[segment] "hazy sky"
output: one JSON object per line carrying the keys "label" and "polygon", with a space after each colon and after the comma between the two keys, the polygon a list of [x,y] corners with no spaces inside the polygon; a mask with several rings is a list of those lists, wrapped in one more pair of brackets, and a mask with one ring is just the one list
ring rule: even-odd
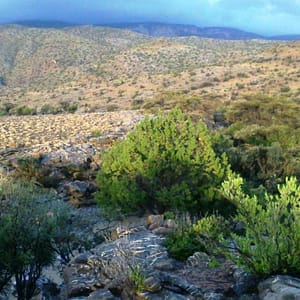
{"label": "hazy sky", "polygon": [[32,19],[49,20],[58,20],[89,24],[96,23],[154,21],[177,23],[192,24],[202,26],[220,26],[233,27],[268,35],[289,33],[300,34],[300,0],[0,0],[0,23],[11,21]]}

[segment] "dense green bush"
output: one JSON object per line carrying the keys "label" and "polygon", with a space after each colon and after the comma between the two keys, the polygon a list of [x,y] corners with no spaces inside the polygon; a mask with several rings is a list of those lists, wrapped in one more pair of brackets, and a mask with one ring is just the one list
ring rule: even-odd
{"label": "dense green bush", "polygon": [[138,125],[136,129],[123,140],[115,144],[103,157],[102,167],[97,176],[97,181],[99,188],[96,198],[100,206],[114,212],[118,210],[125,212],[134,212],[148,210],[159,213],[173,209],[188,211],[193,214],[220,209],[223,214],[228,208],[228,203],[223,202],[218,187],[229,171],[229,166],[225,157],[218,158],[213,151],[212,143],[205,124],[201,122],[195,125],[190,119],[186,119],[180,110],[174,110],[165,116],[161,115],[155,118],[147,118]]}
{"label": "dense green bush", "polygon": [[72,99],[65,99],[60,102],[60,105],[64,112],[70,113],[74,113],[76,112],[78,108],[78,104],[72,101]]}
{"label": "dense green bush", "polygon": [[[18,299],[31,299],[36,290],[36,283],[40,276],[43,268],[51,264],[55,258],[55,253],[61,249],[61,245],[55,243],[59,234],[58,229],[58,225],[65,225],[67,213],[66,207],[61,205],[54,194],[42,190],[34,184],[16,180],[14,181],[1,178],[0,185],[0,287],[1,293],[12,277],[15,278]],[[68,238],[70,233],[65,233],[63,239]]]}
{"label": "dense green bush", "polygon": [[6,102],[2,104],[0,108],[0,116],[9,115],[11,110],[14,108],[14,104],[13,104],[9,102]]}
{"label": "dense green bush", "polygon": [[165,238],[164,244],[167,249],[170,256],[178,260],[183,261],[196,252],[205,250],[198,236],[191,226],[185,228],[181,228],[170,234]]}
{"label": "dense green bush", "polygon": [[176,222],[178,225],[178,229],[167,236],[164,243],[170,255],[176,259],[181,260],[185,260],[196,252],[205,252],[208,254],[219,254],[218,249],[223,238],[229,236],[230,228],[229,224],[223,217],[213,214],[199,219],[198,221],[193,224],[189,218],[176,218]]}
{"label": "dense green bush", "polygon": [[55,107],[50,104],[44,104],[40,109],[40,113],[43,114],[55,114],[59,112],[59,108],[57,107]]}
{"label": "dense green bush", "polygon": [[295,176],[300,178],[300,104],[287,97],[271,97],[262,95],[248,96],[242,101],[238,101],[229,108],[226,113],[226,121],[232,125],[225,129],[224,134],[232,141],[232,146],[226,149],[232,168],[244,178],[252,182],[255,187],[262,184],[269,190],[274,192],[278,183],[283,183],[286,176]]}
{"label": "dense green bush", "polygon": [[12,109],[9,111],[13,114],[15,114],[19,116],[24,115],[35,115],[36,113],[36,108],[32,108],[25,105],[21,106],[19,106]]}
{"label": "dense green bush", "polygon": [[295,178],[286,179],[286,183],[278,187],[278,194],[272,195],[266,193],[263,199],[253,196],[249,196],[244,193],[241,187],[244,181],[239,177],[235,177],[223,183],[223,191],[226,197],[235,203],[237,210],[236,221],[243,223],[245,235],[232,234],[233,242],[231,245],[235,245],[228,253],[233,261],[243,266],[250,271],[259,275],[282,274],[300,274],[300,209],[299,205],[300,199],[300,187]]}

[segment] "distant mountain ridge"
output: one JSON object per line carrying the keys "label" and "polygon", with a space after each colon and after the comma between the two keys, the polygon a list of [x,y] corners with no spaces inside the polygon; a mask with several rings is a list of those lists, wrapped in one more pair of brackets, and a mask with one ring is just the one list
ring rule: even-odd
{"label": "distant mountain ridge", "polygon": [[116,24],[110,25],[111,27],[127,29],[146,35],[157,37],[166,37],[195,36],[207,38],[220,39],[233,40],[256,39],[264,39],[264,37],[255,33],[247,32],[237,29],[233,28],[219,27],[200,27],[192,25],[173,24],[155,23],[138,23],[134,24]]}
{"label": "distant mountain ridge", "polygon": [[61,21],[52,20],[48,21],[42,20],[21,20],[19,21],[13,22],[10,24],[21,25],[19,26],[38,28],[58,28],[72,27],[80,25],[81,24],[72,23]]}
{"label": "distant mountain ridge", "polygon": [[196,36],[206,38],[218,39],[231,40],[248,40],[253,39],[276,40],[285,40],[289,41],[296,40],[300,40],[300,35],[285,35],[265,36],[250,32],[244,31],[239,29],[227,27],[200,27],[193,25],[176,24],[154,23],[148,22],[150,23],[129,23],[111,24],[107,24],[107,26],[118,28],[127,29],[146,35],[157,37],[165,37]]}
{"label": "distant mountain ridge", "polygon": [[127,23],[90,24],[78,24],[59,21],[31,20],[23,20],[21,21],[12,22],[15,24],[27,27],[42,28],[59,28],[72,27],[82,25],[104,26],[109,27],[129,30],[152,37],[183,37],[196,36],[206,38],[229,40],[249,40],[253,39],[293,41],[294,40],[300,40],[300,34],[265,36],[251,32],[244,31],[239,29],[227,27],[201,27],[193,25],[179,24],[171,24],[155,22]]}

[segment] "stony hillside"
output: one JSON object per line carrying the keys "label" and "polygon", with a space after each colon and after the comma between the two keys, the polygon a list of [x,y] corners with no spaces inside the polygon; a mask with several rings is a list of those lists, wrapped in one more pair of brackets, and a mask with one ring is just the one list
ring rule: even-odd
{"label": "stony hillside", "polygon": [[258,40],[230,41],[206,39],[195,37],[169,38],[152,38],[125,30],[101,27],[84,26],[55,29],[31,28],[11,25],[0,27],[0,111],[2,106],[18,108],[23,105],[39,110],[46,104],[51,105],[51,109],[58,111],[66,104],[74,103],[79,112],[108,111],[127,109],[137,109],[151,110],[159,108],[168,108],[178,105],[185,109],[190,109],[206,118],[211,118],[214,111],[222,105],[225,105],[246,94],[260,92],[269,94],[276,93],[289,93],[297,98],[300,78],[298,64],[300,53],[300,42],[279,42]]}
{"label": "stony hillside", "polygon": [[49,153],[65,147],[70,147],[76,145],[89,144],[89,146],[123,136],[129,131],[133,129],[136,123],[141,120],[142,116],[136,112],[125,111],[121,112],[102,113],[84,114],[44,115],[34,116],[12,116],[0,118],[0,160],[16,152],[18,156],[27,155],[38,155],[42,153]]}

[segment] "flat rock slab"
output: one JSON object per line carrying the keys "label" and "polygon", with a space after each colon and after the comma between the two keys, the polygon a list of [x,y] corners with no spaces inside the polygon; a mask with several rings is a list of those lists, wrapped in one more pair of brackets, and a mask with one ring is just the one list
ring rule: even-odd
{"label": "flat rock slab", "polygon": [[258,287],[260,299],[265,300],[300,300],[300,279],[289,276],[283,276],[277,275],[279,276],[274,276],[267,279],[259,284]]}

